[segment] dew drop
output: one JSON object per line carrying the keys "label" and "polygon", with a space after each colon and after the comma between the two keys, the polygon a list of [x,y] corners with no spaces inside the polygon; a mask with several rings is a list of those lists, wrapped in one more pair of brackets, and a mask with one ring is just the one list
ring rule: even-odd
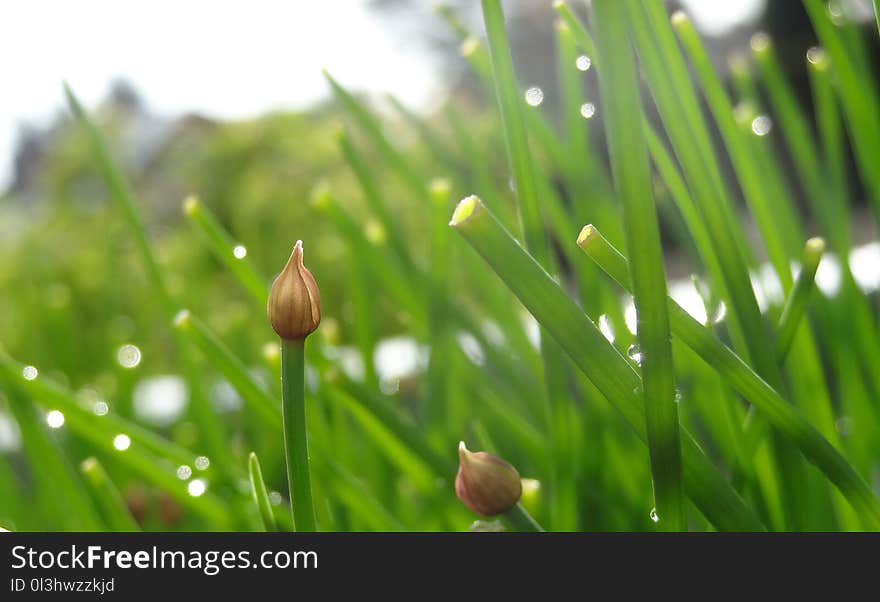
{"label": "dew drop", "polygon": [[534,86],[527,89],[525,93],[525,99],[527,104],[534,107],[539,106],[543,102],[544,98],[544,92],[540,87]]}
{"label": "dew drop", "polygon": [[243,245],[236,245],[233,249],[233,256],[237,259],[242,259],[246,257],[248,252],[247,253],[247,248]]}
{"label": "dew drop", "polygon": [[60,411],[56,410],[52,410],[47,413],[46,417],[46,421],[49,427],[55,429],[59,428],[64,425],[65,419],[65,415]]}
{"label": "dew drop", "polygon": [[637,365],[641,366],[642,358],[642,353],[638,344],[631,344],[627,350],[627,354]]}
{"label": "dew drop", "polygon": [[128,450],[131,444],[131,440],[128,435],[123,433],[124,434],[118,434],[114,437],[113,441],[113,445],[116,450],[121,451]]}
{"label": "dew drop", "polygon": [[141,362],[141,352],[139,348],[132,344],[127,344],[119,347],[117,354],[117,361],[122,367],[130,369],[136,367]]}
{"label": "dew drop", "polygon": [[592,63],[590,57],[586,55],[582,55],[576,58],[576,65],[577,69],[583,72],[588,71],[590,68]]}
{"label": "dew drop", "polygon": [[198,497],[204,494],[207,488],[207,485],[205,481],[201,479],[194,479],[188,483],[187,488],[188,494],[193,497]]}
{"label": "dew drop", "polygon": [[22,370],[22,375],[25,380],[31,381],[37,378],[38,374],[37,368],[31,365],[27,365]]}
{"label": "dew drop", "polygon": [[190,478],[192,474],[192,470],[190,466],[186,465],[182,465],[178,467],[176,472],[177,478],[181,480],[186,480]]}
{"label": "dew drop", "polygon": [[811,64],[818,65],[824,62],[826,58],[825,52],[823,48],[816,46],[812,46],[814,47],[809,48],[806,54],[807,61]]}
{"label": "dew drop", "polygon": [[600,331],[603,335],[609,342],[613,343],[615,339],[613,328],[607,314],[601,314],[598,319],[598,326]]}
{"label": "dew drop", "polygon": [[753,133],[758,136],[764,136],[768,134],[772,128],[772,121],[768,115],[759,115],[752,120],[751,127]]}
{"label": "dew drop", "polygon": [[580,109],[580,113],[583,118],[588,119],[592,118],[595,114],[596,108],[594,104],[590,102],[587,102],[582,105]]}
{"label": "dew drop", "polygon": [[657,512],[656,508],[652,508],[649,515],[651,520],[655,523],[659,523],[659,516]]}
{"label": "dew drop", "polygon": [[210,459],[206,456],[199,456],[194,460],[194,464],[197,470],[203,471],[207,469],[210,465]]}
{"label": "dew drop", "polygon": [[93,406],[93,412],[98,416],[106,416],[109,412],[109,406],[106,402],[102,401],[96,401]]}
{"label": "dew drop", "polygon": [[677,388],[675,390],[674,397],[673,399],[676,404],[680,403],[682,399],[682,395],[681,391]]}
{"label": "dew drop", "polygon": [[276,491],[271,491],[269,494],[269,500],[271,504],[276,505],[280,505],[283,501],[283,497],[280,492]]}

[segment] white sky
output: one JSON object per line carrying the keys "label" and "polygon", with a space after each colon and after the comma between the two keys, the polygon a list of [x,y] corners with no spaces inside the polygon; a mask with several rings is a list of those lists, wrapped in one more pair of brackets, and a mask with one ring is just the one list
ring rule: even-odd
{"label": "white sky", "polygon": [[[392,36],[365,8],[366,0],[0,0],[0,83],[0,190],[8,184],[18,123],[43,124],[63,107],[61,83],[65,78],[88,106],[104,98],[113,79],[123,77],[141,93],[151,110],[166,116],[194,110],[220,119],[253,116],[270,109],[304,107],[328,93],[320,71],[325,67],[350,89],[393,93],[409,105],[424,105],[439,93],[433,67],[411,35]],[[766,0],[684,0],[700,29],[712,33],[736,20],[753,18]]]}
{"label": "white sky", "polygon": [[64,106],[61,83],[65,78],[88,106],[104,98],[114,78],[121,77],[133,84],[152,110],[167,115],[196,110],[222,119],[255,115],[269,109],[304,107],[328,93],[320,69],[326,68],[348,88],[392,92],[409,104],[423,104],[435,94],[437,83],[423,53],[396,44],[413,44],[412,36],[400,36],[395,40],[365,9],[366,0],[176,0],[3,0],[0,4],[0,58],[0,188],[7,185],[18,122],[43,123]]}

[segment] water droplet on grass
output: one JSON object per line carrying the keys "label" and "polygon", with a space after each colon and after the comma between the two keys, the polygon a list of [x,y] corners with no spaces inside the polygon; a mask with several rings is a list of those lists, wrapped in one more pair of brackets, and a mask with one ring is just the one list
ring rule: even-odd
{"label": "water droplet on grass", "polygon": [[577,69],[583,72],[588,71],[591,66],[591,60],[589,56],[585,55],[582,55],[576,58],[576,65]]}
{"label": "water droplet on grass", "polygon": [[641,352],[638,344],[631,344],[627,350],[627,354],[637,365],[641,366],[643,356]]}
{"label": "water droplet on grass", "polygon": [[122,367],[130,369],[138,366],[141,361],[141,352],[139,348],[132,344],[127,344],[120,347],[117,352],[117,361]]}
{"label": "water droplet on grass", "polygon": [[649,514],[651,520],[655,523],[659,523],[660,518],[657,512],[656,508],[652,508]]}
{"label": "water droplet on grass", "polygon": [[182,465],[178,467],[176,473],[177,477],[182,480],[186,480],[190,478],[192,474],[192,470],[190,466],[186,465]]}
{"label": "water droplet on grass", "polygon": [[206,456],[199,456],[194,460],[194,464],[197,469],[202,471],[207,469],[210,465],[210,459]]}
{"label": "water droplet on grass", "polygon": [[544,98],[544,92],[540,87],[534,86],[527,89],[525,93],[525,99],[527,104],[533,107],[537,107],[543,102]]}
{"label": "water droplet on grass", "polygon": [[283,501],[283,497],[281,493],[277,491],[271,491],[269,494],[269,500],[271,504],[276,505],[280,505]]}
{"label": "water droplet on grass", "polygon": [[39,374],[37,368],[31,365],[27,365],[22,370],[22,375],[25,380],[31,381],[37,378],[38,374]]}
{"label": "water droplet on grass", "polygon": [[766,115],[759,115],[752,120],[751,127],[753,133],[758,136],[764,136],[768,134],[772,128],[772,121],[770,117]]}
{"label": "water droplet on grass", "polygon": [[65,421],[65,417],[63,413],[57,410],[52,410],[47,413],[46,417],[46,421],[49,427],[55,429],[59,428],[63,425]]}
{"label": "water droplet on grass", "polygon": [[595,105],[591,102],[587,102],[582,105],[580,109],[580,115],[586,119],[590,119],[595,115],[596,109]]}
{"label": "water droplet on grass", "polygon": [[247,255],[247,248],[243,245],[236,245],[233,249],[233,256],[237,259],[244,259]]}
{"label": "water droplet on grass", "polygon": [[130,448],[131,443],[131,439],[128,435],[123,433],[115,436],[113,440],[113,445],[116,450],[120,451],[124,451]]}
{"label": "water droplet on grass", "polygon": [[94,403],[93,407],[93,411],[95,415],[100,416],[106,416],[109,412],[109,405],[103,401],[99,401]]}
{"label": "water droplet on grass", "polygon": [[204,494],[207,488],[207,485],[205,481],[201,479],[194,479],[188,483],[187,488],[188,494],[193,497],[198,497]]}

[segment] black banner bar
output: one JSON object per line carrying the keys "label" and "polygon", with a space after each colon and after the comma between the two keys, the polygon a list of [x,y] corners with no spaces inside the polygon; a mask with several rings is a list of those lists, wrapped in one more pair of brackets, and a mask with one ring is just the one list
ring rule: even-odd
{"label": "black banner bar", "polygon": [[90,533],[0,533],[0,601],[73,595],[131,599],[151,595],[221,595],[224,601],[233,596],[310,593],[325,596],[356,592],[356,597],[409,592],[413,598],[444,596],[469,601],[478,591],[517,593],[516,600],[531,590],[542,599],[584,599],[577,592],[613,591],[619,595],[671,591],[700,593],[700,584],[711,580],[718,592],[749,591],[748,584],[802,586],[815,593],[825,583],[839,596],[852,589],[860,577],[872,579],[879,565],[880,536],[868,534],[535,534],[499,533],[375,534],[146,533],[142,534]]}

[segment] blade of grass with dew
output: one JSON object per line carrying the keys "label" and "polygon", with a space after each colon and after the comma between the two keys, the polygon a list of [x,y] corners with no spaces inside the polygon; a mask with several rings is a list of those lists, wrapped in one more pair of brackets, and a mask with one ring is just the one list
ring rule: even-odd
{"label": "blade of grass with dew", "polygon": [[[500,0],[482,0],[482,12],[487,35],[497,102],[500,111],[508,157],[516,191],[517,205],[525,246],[539,263],[550,269],[554,267],[550,262],[538,195],[538,179],[535,165],[530,152],[518,82],[515,74]],[[557,457],[570,453],[570,438],[563,422],[557,420],[567,400],[565,366],[561,351],[549,337],[541,336],[541,344],[547,407],[546,411],[548,427],[552,435],[552,444],[558,448]],[[570,481],[561,474],[555,476],[553,501],[556,507],[554,527],[569,529],[576,525],[576,511],[573,505],[573,497],[567,486]]]}
{"label": "blade of grass with dew", "polygon": [[637,330],[649,452],[658,526],[663,530],[678,531],[687,530],[681,472],[681,453],[677,407],[674,401],[675,381],[666,302],[667,293],[662,248],[654,201],[647,147],[643,138],[636,68],[626,30],[626,10],[618,0],[596,0],[593,5],[597,28],[597,45],[604,62],[599,73],[602,98],[607,113],[606,126],[611,164],[619,199],[622,205],[626,245],[632,260],[631,277],[638,322]]}
{"label": "blade of grass with dew", "polygon": [[817,153],[818,145],[792,87],[785,77],[769,36],[759,32],[753,36],[751,42],[752,53],[759,68],[771,102],[780,121],[780,128],[797,171],[805,195],[811,202],[811,206],[822,228],[822,234],[835,242],[849,239],[845,233],[849,224],[845,201],[829,185],[832,181],[825,177],[825,170]]}
{"label": "blade of grass with dew", "polygon": [[[70,464],[69,459],[58,444],[47,431],[42,412],[23,395],[18,385],[14,383],[15,375],[6,373],[5,378],[0,378],[0,385],[5,385],[8,406],[20,429],[23,448],[35,486],[37,507],[45,522],[43,528],[73,531],[99,531],[104,528],[104,524],[97,512],[85,484]],[[56,503],[59,498],[65,499],[64,505]]]}
{"label": "blade of grass with dew", "polygon": [[735,122],[734,111],[721,82],[713,67],[710,57],[688,17],[680,11],[672,15],[672,24],[688,56],[723,139],[745,198],[758,224],[770,260],[786,289],[790,286],[789,267],[790,247],[786,248],[784,235],[793,229],[791,225],[795,219],[792,208],[778,199],[774,203],[769,199],[760,175],[762,167],[747,147],[747,140]]}
{"label": "blade of grass with dew", "polygon": [[132,516],[122,496],[104,468],[96,458],[90,457],[81,463],[80,468],[93,493],[92,497],[96,502],[105,521],[110,530],[117,532],[136,532],[142,530]]}
{"label": "blade of grass with dew", "polygon": [[[789,404],[767,383],[756,374],[711,332],[693,318],[675,302],[669,300],[670,317],[673,333],[723,375],[731,386],[758,408],[777,429],[796,444],[804,455],[812,462],[832,481],[871,527],[880,530],[880,502],[862,478],[843,457],[794,407]],[[629,271],[626,258],[603,238],[599,232],[590,226],[586,226],[577,240],[579,245],[612,279],[625,288],[629,287]]]}
{"label": "blade of grass with dew", "polygon": [[[163,273],[156,258],[143,223],[136,207],[133,194],[122,172],[113,160],[101,133],[86,112],[66,81],[64,88],[69,107],[86,134],[102,175],[109,189],[111,197],[117,202],[125,217],[129,230],[134,237],[140,254],[146,268],[153,291],[157,296],[167,318],[172,320],[176,312],[175,304],[168,291]],[[206,442],[206,448],[230,479],[234,480],[231,458],[225,435],[225,429],[211,406],[191,357],[182,343],[177,341],[183,371],[191,388],[190,397],[195,416],[201,427],[199,432]]]}
{"label": "blade of grass with dew", "polygon": [[863,76],[866,71],[866,67],[853,57],[843,33],[832,21],[826,7],[826,3],[820,0],[803,0],[803,4],[821,44],[831,56],[832,67],[836,75],[838,92],[847,122],[856,162],[862,179],[868,189],[875,208],[875,218],[880,220],[880,170],[876,170],[876,160],[880,153],[880,138],[876,134],[880,129],[880,93],[874,80]]}
{"label": "blade of grass with dew", "polygon": [[183,207],[184,213],[203,236],[212,252],[237,279],[255,302],[261,307],[265,305],[268,294],[268,286],[266,280],[259,274],[245,255],[240,256],[236,253],[239,247],[235,241],[219,222],[216,217],[197,197],[191,196],[184,201]]}
{"label": "blade of grass with dew", "polygon": [[[450,223],[484,258],[525,306],[559,343],[575,364],[617,409],[642,441],[646,441],[644,408],[641,400],[641,380],[630,364],[605,338],[593,322],[581,311],[558,285],[521,247],[482,204],[477,197],[468,197],[458,205]],[[764,530],[762,525],[686,431],[682,431],[682,448],[685,488],[702,513],[721,530]]]}
{"label": "blade of grass with dew", "polygon": [[[96,416],[91,409],[83,407],[73,394],[47,377],[39,377],[33,380],[22,380],[18,388],[31,399],[44,407],[51,405],[61,410],[65,417],[65,424],[73,432],[99,449],[111,455],[153,484],[163,489],[210,522],[227,528],[231,521],[226,508],[210,491],[199,497],[190,496],[173,473],[173,466],[190,463],[195,454],[124,418],[111,413],[100,417]],[[0,353],[0,371],[9,379],[19,377],[24,366],[4,353]],[[121,434],[127,435],[131,446],[122,453],[114,446],[115,437]],[[206,474],[210,475],[214,470],[213,462]]]}
{"label": "blade of grass with dew", "polygon": [[632,34],[651,91],[695,201],[715,247],[726,292],[730,297],[731,318],[735,318],[732,328],[740,328],[743,334],[739,338],[748,350],[748,356],[764,377],[775,383],[781,380],[766,330],[752,288],[746,265],[744,235],[735,217],[732,202],[723,184],[720,171],[705,122],[685,64],[664,8],[658,4],[627,0]]}
{"label": "blade of grass with dew", "polygon": [[259,512],[264,531],[271,532],[279,531],[267,490],[262,474],[262,470],[257,456],[254,452],[250,452],[248,459],[248,469],[251,491],[256,506]]}

